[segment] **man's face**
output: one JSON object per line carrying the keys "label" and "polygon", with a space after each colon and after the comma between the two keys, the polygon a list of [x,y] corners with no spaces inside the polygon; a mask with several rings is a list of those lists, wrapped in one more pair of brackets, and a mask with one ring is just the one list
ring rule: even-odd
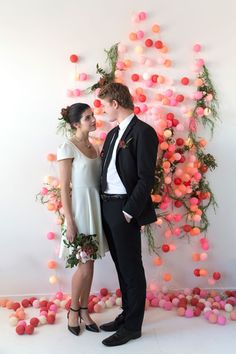
{"label": "man's face", "polygon": [[118,103],[114,100],[110,102],[108,99],[102,99],[101,102],[103,106],[104,114],[105,112],[108,116],[108,118],[109,122],[113,122],[117,120],[118,112]]}

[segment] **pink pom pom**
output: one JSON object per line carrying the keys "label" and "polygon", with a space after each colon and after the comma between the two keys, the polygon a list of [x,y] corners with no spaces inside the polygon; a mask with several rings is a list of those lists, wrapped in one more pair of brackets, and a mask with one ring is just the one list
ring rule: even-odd
{"label": "pink pom pom", "polygon": [[[204,250],[208,250],[209,249],[209,245],[206,241],[206,243],[203,243],[201,246],[202,249]],[[213,285],[214,285],[212,282],[210,283]],[[213,278],[213,280],[214,280],[214,279]]]}
{"label": "pink pom pom", "polygon": [[107,136],[106,132],[101,132],[100,135],[100,139],[104,141],[106,138],[106,134]]}
{"label": "pink pom pom", "polygon": [[171,98],[170,101],[170,105],[172,106],[176,106],[177,104],[177,102],[175,98]]}
{"label": "pink pom pom", "polygon": [[51,240],[55,239],[55,233],[53,232],[48,232],[47,235],[48,240]]}
{"label": "pink pom pom", "polygon": [[209,311],[205,311],[204,314],[204,318],[208,320],[210,315],[212,312],[211,310],[207,310]]}
{"label": "pink pom pom", "polygon": [[173,306],[172,302],[168,301],[166,301],[164,305],[164,309],[168,311],[172,310]]}
{"label": "pink pom pom", "polygon": [[32,305],[33,305],[34,308],[39,308],[40,307],[40,303],[39,300],[34,300]]}
{"label": "pink pom pom", "polygon": [[169,90],[166,90],[165,94],[167,97],[171,97],[173,95],[173,91],[171,89],[167,89]]}
{"label": "pink pom pom", "polygon": [[202,98],[203,96],[202,92],[198,91],[194,94],[194,99],[197,100],[203,99]]}
{"label": "pink pom pom", "polygon": [[146,87],[150,88],[151,87],[154,85],[153,81],[150,79],[145,82]]}
{"label": "pink pom pom", "polygon": [[94,307],[94,312],[97,313],[101,313],[103,311],[103,307],[99,304],[95,304]]}
{"label": "pink pom pom", "polygon": [[202,51],[200,50],[202,49],[200,44],[195,44],[193,47],[193,51],[198,52]]}
{"label": "pink pom pom", "polygon": [[146,57],[142,56],[140,56],[140,58],[138,60],[141,65],[145,64],[146,60],[147,60]]}
{"label": "pink pom pom", "polygon": [[140,109],[142,113],[146,112],[148,109],[147,105],[145,104],[140,104]]}
{"label": "pink pom pom", "polygon": [[67,92],[67,96],[69,97],[73,97],[73,91],[68,89]]}
{"label": "pink pom pom", "polygon": [[136,14],[132,16],[131,20],[133,23],[137,23],[140,22],[140,19],[138,14]]}
{"label": "pink pom pom", "polygon": [[127,47],[125,45],[119,44],[118,47],[118,52],[123,53],[125,53],[127,51]]}
{"label": "pink pom pom", "polygon": [[178,222],[182,219],[182,215],[180,214],[175,214],[174,217],[174,221]]}
{"label": "pink pom pom", "polygon": [[148,17],[147,16],[146,12],[140,12],[138,15],[140,20],[144,20]]}
{"label": "pink pom pom", "polygon": [[196,198],[194,197],[190,199],[190,203],[193,205],[198,205],[199,204],[199,200]]}
{"label": "pink pom pom", "polygon": [[230,314],[230,316],[231,320],[236,321],[236,311],[232,311]]}
{"label": "pink pom pom", "polygon": [[19,322],[18,320],[17,327],[18,325],[26,327],[27,324],[25,320],[20,320]]}
{"label": "pink pom pom", "polygon": [[98,96],[100,92],[101,88],[97,88],[95,91],[95,95]]}
{"label": "pink pom pom", "polygon": [[179,302],[179,299],[178,298],[174,298],[172,301],[172,304],[177,307]]}
{"label": "pink pom pom", "polygon": [[149,300],[151,300],[155,297],[154,296],[153,292],[148,291],[146,294],[146,298]]}
{"label": "pink pom pom", "polygon": [[158,307],[159,305],[159,300],[157,298],[153,298],[150,302],[150,306],[153,307]]}
{"label": "pink pom pom", "polygon": [[178,124],[176,127],[176,130],[179,131],[183,131],[184,130],[184,126],[182,124]]}
{"label": "pink pom pom", "polygon": [[60,291],[58,291],[55,296],[56,298],[57,299],[61,301],[62,299],[63,301],[63,293]]}
{"label": "pink pom pom", "polygon": [[144,31],[140,30],[137,32],[137,37],[138,39],[142,39],[144,36]]}
{"label": "pink pom pom", "polygon": [[44,187],[43,187],[40,192],[41,196],[42,194],[43,196],[48,194],[48,189]]}
{"label": "pink pom pom", "polygon": [[74,89],[73,91],[73,95],[76,97],[80,96],[81,95],[81,91],[78,89]]}
{"label": "pink pom pom", "polygon": [[88,79],[88,75],[86,73],[82,73],[79,75],[79,79],[82,81],[86,81]]}
{"label": "pink pom pom", "polygon": [[145,60],[145,66],[150,67],[154,65],[154,64],[153,60],[152,60],[148,58],[148,59]]}
{"label": "pink pom pom", "polygon": [[164,308],[165,302],[167,302],[163,299],[162,298],[159,302],[159,306],[160,308]]}
{"label": "pink pom pom", "polygon": [[194,315],[193,310],[189,308],[190,309],[186,309],[185,313],[185,317],[190,318],[192,318]]}
{"label": "pink pom pom", "polygon": [[116,68],[120,70],[123,70],[125,67],[125,63],[122,61],[118,61],[116,64]]}
{"label": "pink pom pom", "polygon": [[202,67],[205,63],[204,59],[199,59],[197,60],[196,61],[196,66],[198,67]]}
{"label": "pink pom pom", "polygon": [[57,312],[57,305],[56,304],[52,304],[49,308],[50,311]]}
{"label": "pink pom pom", "polygon": [[208,321],[213,324],[217,323],[217,321],[218,317],[215,313],[211,312],[208,318]]}

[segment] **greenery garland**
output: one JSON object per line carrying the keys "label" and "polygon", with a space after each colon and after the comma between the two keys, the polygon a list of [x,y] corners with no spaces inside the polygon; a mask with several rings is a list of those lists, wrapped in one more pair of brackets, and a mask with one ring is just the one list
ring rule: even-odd
{"label": "greenery garland", "polygon": [[116,66],[118,58],[118,44],[120,43],[116,43],[108,50],[104,50],[106,54],[106,62],[108,62],[109,70],[107,71],[99,66],[99,64],[96,65],[96,73],[100,75],[100,79],[97,82],[87,89],[87,93],[88,93],[92,92],[98,88],[100,88],[109,83],[114,81],[115,77]]}
{"label": "greenery garland", "polygon": [[[202,176],[201,180],[196,185],[192,185],[192,192],[190,196],[176,197],[173,192],[174,192],[172,187],[167,187],[164,182],[164,171],[162,166],[165,159],[163,150],[157,162],[155,174],[155,182],[153,190],[153,195],[158,194],[162,196],[166,194],[173,200],[181,202],[185,209],[186,223],[188,215],[192,215],[193,213],[188,205],[188,200],[196,196],[209,194],[209,199],[205,206],[203,200],[198,207],[202,212],[200,224],[199,228],[201,232],[206,233],[210,224],[207,215],[207,211],[210,206],[212,206],[216,212],[217,203],[214,195],[207,180],[205,173],[209,170],[212,171],[218,166],[213,155],[204,152],[204,149],[200,143],[201,139],[197,136],[195,131],[190,131],[187,139],[183,148],[176,149],[176,152],[183,154],[188,151],[194,151],[195,154],[199,162],[199,172],[201,172]],[[219,107],[217,98],[216,91],[210,78],[209,72],[204,64],[201,71],[197,77],[202,80],[202,85],[197,88],[202,93],[202,97],[196,101],[196,104],[193,110],[192,117],[196,125],[202,124],[204,128],[206,127],[210,128],[211,138],[213,135],[216,122],[220,120],[217,109]],[[177,163],[176,161],[171,164],[170,172],[172,176],[175,171]],[[201,118],[197,114],[197,109],[200,107],[204,109],[204,114]],[[160,204],[153,201],[154,205],[157,210]],[[212,100],[207,100],[208,95],[212,96]],[[150,234],[150,230],[146,229],[145,231]],[[183,230],[182,236],[187,235]],[[195,227],[195,222],[193,222],[193,227]]]}

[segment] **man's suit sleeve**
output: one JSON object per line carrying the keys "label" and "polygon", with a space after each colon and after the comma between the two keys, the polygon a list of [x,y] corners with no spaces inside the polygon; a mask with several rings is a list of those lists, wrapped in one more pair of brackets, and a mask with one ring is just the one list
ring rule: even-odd
{"label": "man's suit sleeve", "polygon": [[158,140],[156,132],[153,128],[148,126],[145,130],[140,131],[138,138],[137,145],[137,164],[138,180],[136,185],[134,189],[127,202],[123,208],[123,212],[124,211],[136,218],[141,214],[145,207],[147,201],[149,197],[154,184],[154,178],[157,155]]}

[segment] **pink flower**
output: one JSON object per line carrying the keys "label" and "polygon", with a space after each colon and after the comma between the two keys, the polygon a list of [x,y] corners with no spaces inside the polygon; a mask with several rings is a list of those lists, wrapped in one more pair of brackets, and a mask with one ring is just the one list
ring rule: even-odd
{"label": "pink flower", "polygon": [[48,189],[44,187],[43,187],[40,192],[41,195],[47,195],[48,193]]}
{"label": "pink flower", "polygon": [[119,148],[126,149],[124,148],[128,148],[128,145],[133,138],[128,139],[126,142],[124,140],[120,140],[119,144]]}
{"label": "pink flower", "polygon": [[126,144],[124,140],[121,140],[119,143],[119,148],[123,148],[123,150],[126,146]]}

